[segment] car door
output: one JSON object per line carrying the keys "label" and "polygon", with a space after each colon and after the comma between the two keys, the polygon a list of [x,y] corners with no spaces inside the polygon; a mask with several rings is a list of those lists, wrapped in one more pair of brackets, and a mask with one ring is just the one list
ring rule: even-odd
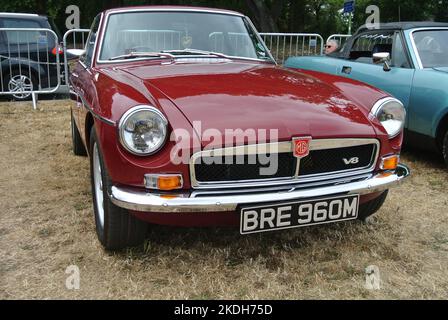
{"label": "car door", "polygon": [[409,118],[409,131],[434,138],[438,135],[439,121],[447,114],[448,108],[448,68],[446,65],[448,48],[448,44],[446,40],[448,37],[448,28],[420,28],[408,32],[409,43],[415,43],[414,51],[417,66],[411,96]]}
{"label": "car door", "polygon": [[[354,40],[352,45],[345,60],[341,60],[339,68],[339,75],[358,80],[369,84],[389,93],[401,101],[408,109],[410,98],[411,90],[415,69],[414,69],[401,33],[400,31],[387,30],[383,31],[371,31],[361,34]],[[390,71],[383,71],[383,64],[379,65],[373,63],[372,55],[379,52],[387,52],[391,54],[391,67]]]}
{"label": "car door", "polygon": [[[94,20],[87,41],[85,49],[85,53],[79,60],[70,77],[76,88],[75,89],[80,100],[79,107],[76,111],[77,122],[79,131],[82,137],[86,137],[85,124],[86,117],[88,110],[92,108],[95,102],[96,96],[95,76],[95,72],[92,68],[92,64],[94,57],[94,51],[97,38],[97,35],[100,23],[100,14]],[[83,104],[84,108],[81,107]]]}

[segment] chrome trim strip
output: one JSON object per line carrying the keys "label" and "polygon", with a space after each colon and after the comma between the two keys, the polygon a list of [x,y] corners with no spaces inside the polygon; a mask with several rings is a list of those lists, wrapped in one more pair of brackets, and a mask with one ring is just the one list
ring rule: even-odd
{"label": "chrome trim strip", "polygon": [[78,94],[78,95],[81,100],[84,107],[97,119],[109,125],[114,126],[117,124],[113,121],[103,117],[97,114],[86,101],[84,97],[82,95]]}
{"label": "chrome trim strip", "polygon": [[215,189],[207,190],[193,190],[189,196],[193,198],[197,197],[201,197],[209,195],[233,195],[252,194],[256,193],[279,192],[283,192],[287,191],[289,192],[300,189],[312,188],[333,185],[337,185],[356,181],[365,180],[371,177],[372,173],[358,175],[345,178],[340,178],[331,180],[329,179],[321,180],[304,184],[302,183],[293,182],[287,185],[282,185],[276,186],[271,184],[265,187],[250,188],[236,189],[227,189],[213,190]]}
{"label": "chrome trim strip", "polygon": [[[194,189],[210,189],[231,188],[256,187],[278,185],[284,185],[292,183],[306,183],[316,181],[324,177],[327,179],[335,179],[350,176],[356,174],[363,174],[371,172],[376,166],[378,159],[380,148],[379,140],[375,139],[317,139],[310,141],[310,151],[358,146],[372,144],[376,145],[375,152],[372,156],[369,166],[365,167],[334,172],[329,172],[304,176],[295,176],[289,177],[249,180],[219,181],[221,182],[202,182],[197,180],[196,177],[194,164],[196,160],[202,157],[207,157],[227,155],[245,155],[275,153],[292,153],[292,141],[275,143],[271,143],[250,145],[201,151],[194,154],[190,159],[189,165],[191,184]],[[300,159],[297,159],[297,166],[300,166]]]}
{"label": "chrome trim strip", "polygon": [[[91,75],[92,75],[92,72],[90,71],[90,67],[89,67],[83,62],[79,59],[78,61],[80,64],[85,70],[86,71]],[[74,76],[74,73],[71,74]]]}
{"label": "chrome trim strip", "polygon": [[413,50],[417,60],[417,63],[418,69],[425,69],[422,62],[421,57],[416,45],[414,38],[414,33],[417,32],[421,31],[440,30],[448,30],[448,28],[446,27],[429,27],[425,28],[417,28],[412,30],[409,35],[410,35],[410,38]]}
{"label": "chrome trim strip", "polygon": [[243,17],[244,15],[240,13],[233,11],[228,10],[230,11],[225,10],[225,11],[217,9],[216,10],[207,8],[208,9],[198,8],[153,8],[147,7],[149,8],[131,9],[125,9],[127,8],[119,9],[113,9],[109,11],[107,15],[110,15],[118,13],[129,12],[144,12],[148,11],[161,12],[194,12],[211,13],[222,14],[226,15],[239,16]]}
{"label": "chrome trim strip", "polygon": [[165,197],[140,189],[112,186],[109,196],[112,202],[118,206],[130,210],[152,213],[213,212],[235,212],[240,205],[247,205],[287,201],[296,201],[307,199],[325,197],[336,195],[344,195],[353,194],[364,195],[384,191],[404,181],[410,175],[410,170],[404,165],[400,165],[395,172],[385,172],[370,176],[370,178],[364,180],[309,189],[293,190],[278,192],[270,192],[254,194],[230,195],[214,195],[206,197],[198,197],[192,198],[187,194],[177,194],[177,197]]}

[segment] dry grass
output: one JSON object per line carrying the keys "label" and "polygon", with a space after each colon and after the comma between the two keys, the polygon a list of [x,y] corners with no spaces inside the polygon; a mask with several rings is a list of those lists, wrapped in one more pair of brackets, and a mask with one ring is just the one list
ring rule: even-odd
{"label": "dry grass", "polygon": [[[66,101],[42,101],[38,111],[32,112],[30,103],[0,103],[0,201],[1,205],[0,232],[0,298],[67,298],[208,299],[264,299],[350,299],[407,298],[426,299],[433,298],[448,299],[448,231],[447,197],[448,173],[440,160],[422,156],[417,152],[403,154],[403,160],[413,169],[413,176],[405,185],[393,190],[381,212],[368,224],[354,222],[252,236],[240,236],[237,229],[183,229],[163,227],[152,227],[144,246],[113,254],[104,252],[96,238],[93,219],[87,158],[74,157],[71,151],[69,113]],[[383,285],[380,291],[365,290],[365,268],[370,265],[379,266]],[[81,274],[81,290],[69,290],[65,288],[66,267],[72,264],[79,266]]]}

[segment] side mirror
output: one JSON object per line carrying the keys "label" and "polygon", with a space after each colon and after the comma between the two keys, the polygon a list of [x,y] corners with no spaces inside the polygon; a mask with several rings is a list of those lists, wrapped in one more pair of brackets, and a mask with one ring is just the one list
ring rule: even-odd
{"label": "side mirror", "polygon": [[378,53],[374,53],[372,58],[374,64],[383,64],[383,70],[387,72],[390,71],[391,71],[390,62],[391,62],[390,53],[386,52],[380,52]]}
{"label": "side mirror", "polygon": [[67,49],[67,59],[70,60],[76,59],[81,57],[81,56],[85,55],[86,51],[83,49]]}

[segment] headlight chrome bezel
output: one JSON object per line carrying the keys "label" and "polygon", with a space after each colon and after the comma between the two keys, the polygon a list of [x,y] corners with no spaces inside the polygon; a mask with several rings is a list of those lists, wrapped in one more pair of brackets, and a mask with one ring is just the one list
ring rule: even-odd
{"label": "headlight chrome bezel", "polygon": [[[120,144],[125,148],[125,150],[134,155],[139,156],[147,156],[152,155],[156,153],[162,149],[166,142],[168,134],[168,121],[162,112],[156,108],[150,105],[138,105],[131,108],[121,116],[118,126],[118,132]],[[139,152],[132,148],[127,144],[123,134],[124,128],[125,123],[133,116],[138,113],[143,111],[150,112],[159,117],[162,122],[164,126],[164,137],[161,142],[157,147],[152,150],[148,152]]]}
{"label": "headlight chrome bezel", "polygon": [[391,97],[387,97],[379,100],[376,102],[370,112],[372,116],[373,116],[383,125],[383,121],[380,121],[379,116],[384,107],[391,103],[396,103],[400,105],[402,109],[403,113],[403,120],[401,124],[400,129],[396,132],[391,133],[387,131],[387,127],[383,126],[386,131],[390,140],[398,136],[402,133],[405,126],[406,118],[406,110],[404,106],[401,101],[395,98]]}

